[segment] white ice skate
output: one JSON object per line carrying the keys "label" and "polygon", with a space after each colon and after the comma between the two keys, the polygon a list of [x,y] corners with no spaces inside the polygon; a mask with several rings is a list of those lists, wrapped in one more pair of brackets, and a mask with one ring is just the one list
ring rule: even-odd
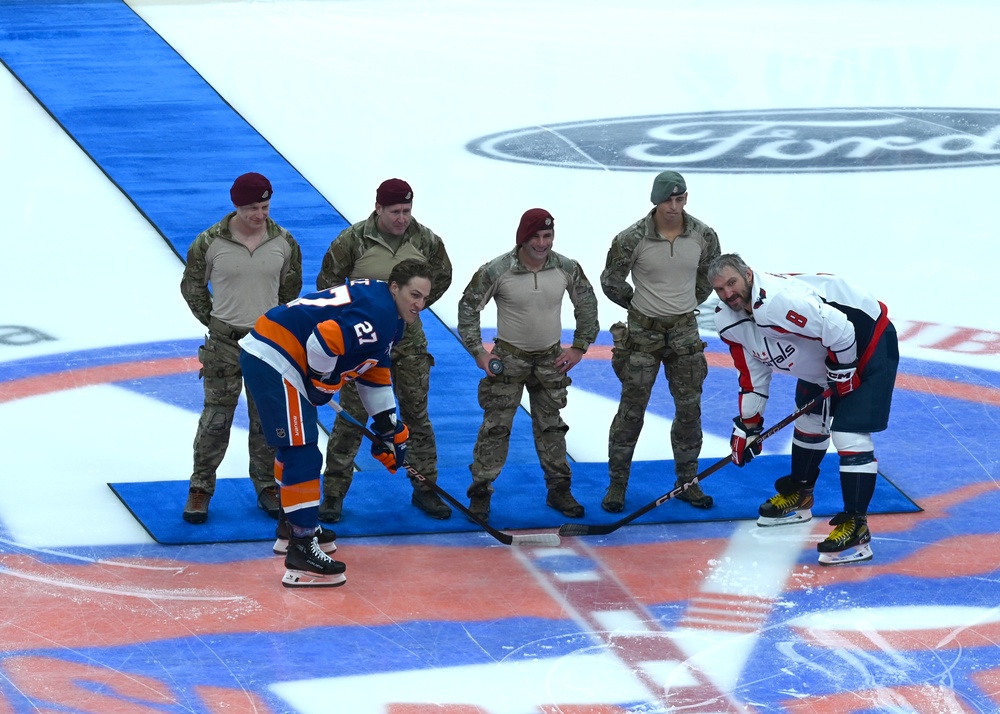
{"label": "white ice skate", "polygon": [[282,585],[285,587],[338,587],[346,583],[346,576],[342,574],[325,575],[306,571],[287,569],[282,579]]}
{"label": "white ice skate", "polygon": [[843,551],[820,553],[819,558],[819,563],[824,566],[829,566],[856,563],[867,561],[873,559],[873,553],[869,543],[853,547]]}

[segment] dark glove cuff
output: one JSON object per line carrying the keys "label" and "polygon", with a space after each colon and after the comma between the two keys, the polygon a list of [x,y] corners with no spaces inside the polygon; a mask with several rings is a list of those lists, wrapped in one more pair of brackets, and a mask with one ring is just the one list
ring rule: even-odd
{"label": "dark glove cuff", "polygon": [[309,379],[326,384],[335,384],[335,382],[332,378],[332,373],[322,373],[310,367],[307,369],[307,375]]}
{"label": "dark glove cuff", "polygon": [[755,424],[750,425],[744,422],[741,417],[735,417],[733,421],[735,426],[744,432],[748,436],[758,435],[762,433],[763,429],[763,419],[761,419]]}
{"label": "dark glove cuff", "polygon": [[395,409],[388,409],[373,416],[373,430],[380,435],[387,434],[392,434],[396,431]]}
{"label": "dark glove cuff", "polygon": [[333,395],[315,388],[310,382],[306,386],[306,398],[315,406],[321,406],[325,405],[331,401]]}

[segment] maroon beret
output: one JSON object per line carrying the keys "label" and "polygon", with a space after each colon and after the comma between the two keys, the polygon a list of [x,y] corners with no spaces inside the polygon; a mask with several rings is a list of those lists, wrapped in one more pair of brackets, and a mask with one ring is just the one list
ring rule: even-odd
{"label": "maroon beret", "polygon": [[376,202],[382,206],[388,206],[405,203],[412,203],[413,197],[413,193],[411,188],[407,182],[397,178],[392,178],[385,181],[378,187],[376,195]]}
{"label": "maroon beret", "polygon": [[554,229],[554,220],[550,213],[544,209],[540,208],[533,208],[525,212],[522,216],[516,234],[516,245],[520,246],[540,230]]}
{"label": "maroon beret", "polygon": [[251,172],[239,176],[232,185],[230,193],[232,202],[236,206],[244,206],[255,203],[269,200],[272,195],[272,187],[268,179],[261,174]]}

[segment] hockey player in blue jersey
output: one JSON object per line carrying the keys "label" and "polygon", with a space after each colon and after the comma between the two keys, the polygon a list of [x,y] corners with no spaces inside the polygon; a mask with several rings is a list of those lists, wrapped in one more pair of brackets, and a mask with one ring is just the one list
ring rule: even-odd
{"label": "hockey player in blue jersey", "polygon": [[336,550],[334,533],[319,526],[321,452],[318,446],[317,407],[327,403],[345,382],[355,381],[364,407],[373,420],[373,429],[391,449],[373,443],[372,454],[393,472],[405,462],[407,428],[396,416],[396,403],[390,379],[390,354],[393,344],[401,338],[405,325],[414,321],[425,306],[431,292],[431,267],[414,258],[397,263],[387,281],[357,280],[307,295],[265,313],[241,342],[241,366],[247,388],[258,405],[265,436],[276,452],[275,478],[280,488],[282,515],[275,552],[285,552],[286,572],[281,583],[287,587],[318,587],[343,585],[346,566],[328,556]]}
{"label": "hockey player in blue jersey", "polygon": [[795,404],[802,407],[829,387],[833,396],[795,421],[790,474],[776,481],[777,494],[759,507],[758,526],[772,526],[810,521],[814,490],[821,463],[831,440],[838,452],[844,509],[830,521],[835,530],[818,546],[820,564],[828,565],[863,561],[873,558],[866,512],[875,489],[877,465],[871,433],[886,430],[899,355],[895,329],[889,320],[885,306],[870,293],[832,275],[779,275],[754,271],[736,254],[723,254],[712,263],[707,274],[720,301],[714,319],[720,337],[729,347],[739,378],[739,416],[735,418],[731,442],[733,462],[742,467],[762,450],[754,438],[762,433],[772,373],[783,372],[797,377]]}

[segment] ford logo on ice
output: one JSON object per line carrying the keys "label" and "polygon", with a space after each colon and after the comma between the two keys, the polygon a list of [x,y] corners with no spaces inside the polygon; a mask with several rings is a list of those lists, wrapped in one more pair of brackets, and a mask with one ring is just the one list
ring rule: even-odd
{"label": "ford logo on ice", "polygon": [[828,108],[687,113],[584,121],[532,127],[490,135],[470,142],[466,147],[475,154],[506,161],[588,169],[631,171],[651,171],[669,168],[689,172],[735,173],[840,172],[942,168],[1000,163],[1000,109],[899,108]]}

